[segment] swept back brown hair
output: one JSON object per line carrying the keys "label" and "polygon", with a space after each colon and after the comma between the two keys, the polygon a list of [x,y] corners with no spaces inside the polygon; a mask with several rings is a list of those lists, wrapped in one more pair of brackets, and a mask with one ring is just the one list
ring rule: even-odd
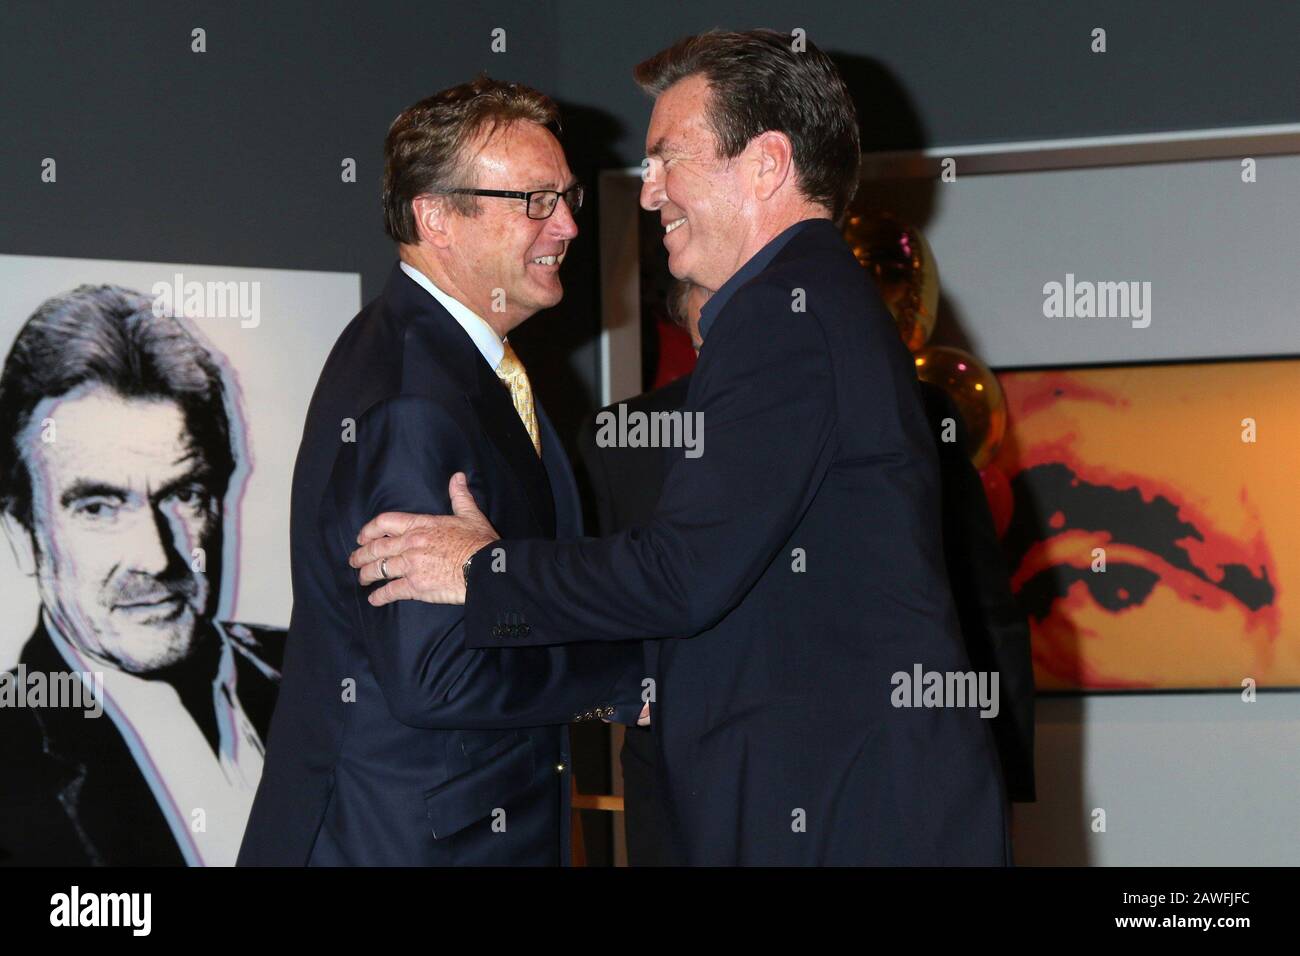
{"label": "swept back brown hair", "polygon": [[[397,243],[412,244],[419,242],[411,203],[417,196],[446,189],[470,186],[468,149],[473,143],[485,144],[498,129],[519,121],[532,122],[559,132],[559,113],[556,104],[544,94],[524,84],[501,82],[482,74],[473,81],[445,89],[410,106],[395,118],[386,137],[384,149],[385,162],[382,199],[386,233]],[[453,209],[470,217],[478,212],[478,202],[473,196],[451,195],[446,198]]]}

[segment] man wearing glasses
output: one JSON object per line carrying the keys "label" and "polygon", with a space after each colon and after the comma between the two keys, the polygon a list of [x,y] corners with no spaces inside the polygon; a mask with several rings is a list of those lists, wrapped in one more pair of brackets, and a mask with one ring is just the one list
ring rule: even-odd
{"label": "man wearing glasses", "polygon": [[[570,466],[507,336],[515,327],[563,297],[559,268],[574,237],[582,193],[550,128],[557,125],[556,105],[538,91],[481,77],[418,102],[396,118],[386,138],[383,201],[386,228],[400,255],[384,289],[345,329],[327,361],[311,404],[295,469],[291,509],[291,555],[294,601],[279,701],[271,723],[265,768],[241,848],[241,865],[548,865],[567,861],[570,778],[566,723],[578,719],[636,720],[640,711],[640,645],[595,645],[516,651],[466,649],[460,608],[409,602],[374,608],[344,560],[366,520],[384,510],[450,514],[449,476],[462,470],[493,523],[519,536],[574,538],[581,533],[579,502]],[[385,575],[401,577],[399,560]]]}

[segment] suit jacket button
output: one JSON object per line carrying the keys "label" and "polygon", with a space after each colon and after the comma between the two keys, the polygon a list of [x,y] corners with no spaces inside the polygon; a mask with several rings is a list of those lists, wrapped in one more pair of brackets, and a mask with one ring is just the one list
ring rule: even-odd
{"label": "suit jacket button", "polygon": [[555,765],[555,772],[558,774],[563,773],[566,769],[566,765],[563,763],[559,763]]}

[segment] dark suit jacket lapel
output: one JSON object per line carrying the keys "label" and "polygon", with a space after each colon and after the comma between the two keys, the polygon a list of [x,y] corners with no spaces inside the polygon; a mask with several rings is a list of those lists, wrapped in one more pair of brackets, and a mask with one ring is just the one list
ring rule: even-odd
{"label": "dark suit jacket lapel", "polygon": [[244,711],[265,745],[278,692],[278,679],[269,677],[265,664],[255,660],[251,652],[229,637],[236,671],[235,692]]}
{"label": "dark suit jacket lapel", "polygon": [[[524,490],[531,509],[545,535],[555,535],[556,513],[547,470],[543,465],[514,406],[508,388],[475,349],[476,366],[479,377],[478,395],[471,397],[471,403],[491,440],[506,461]],[[549,443],[543,434],[542,441],[544,455]]]}
{"label": "dark suit jacket lapel", "polygon": [[582,511],[578,491],[572,470],[557,433],[540,404],[535,399],[542,444],[542,460],[547,473],[554,503],[554,536],[560,539],[578,537],[583,533]]}
{"label": "dark suit jacket lapel", "polygon": [[[467,333],[437,300],[395,265],[385,288],[386,304],[396,315],[410,318],[412,332],[425,340],[426,349],[408,355],[408,361],[435,360],[464,391],[476,417],[523,489],[534,517],[545,534],[554,535],[555,512],[546,472],[512,403],[508,389],[485,360]],[[416,381],[422,373],[420,368],[412,368],[410,373]]]}
{"label": "dark suit jacket lapel", "polygon": [[[106,712],[95,718],[86,718],[81,710],[46,706],[37,712],[44,736],[44,746],[59,776],[55,795],[87,855],[87,861],[93,865],[136,864],[184,865],[185,861],[149,785],[112,718]],[[22,660],[29,672],[38,671],[51,675],[70,671],[41,623],[24,649]]]}

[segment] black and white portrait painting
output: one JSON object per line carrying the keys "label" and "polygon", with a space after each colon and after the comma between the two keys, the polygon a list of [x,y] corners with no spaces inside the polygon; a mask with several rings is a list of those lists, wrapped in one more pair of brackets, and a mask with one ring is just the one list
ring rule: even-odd
{"label": "black and white portrait painting", "polygon": [[294,458],[315,379],[332,343],[360,306],[360,279],[348,274],[0,255],[0,353],[0,520],[6,545],[0,555],[0,865],[233,864],[258,781],[292,601],[288,557],[290,488]]}

